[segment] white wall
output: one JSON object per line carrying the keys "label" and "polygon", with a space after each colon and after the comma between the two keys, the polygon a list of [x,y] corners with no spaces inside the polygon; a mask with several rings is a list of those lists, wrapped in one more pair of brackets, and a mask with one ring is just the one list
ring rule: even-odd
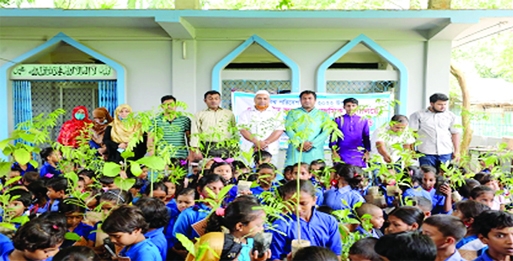
{"label": "white wall", "polygon": [[[62,32],[90,48],[119,63],[126,68],[126,101],[136,111],[152,109],[160,104],[160,99],[163,95],[171,93],[171,64],[172,50],[171,39],[162,30],[150,29],[143,30],[139,29],[107,28],[85,28],[81,29],[65,28],[1,28],[0,37],[2,44],[0,48],[0,57],[7,59],[13,59],[25,53],[42,44],[58,33]],[[7,62],[0,60],[0,65]],[[14,122],[11,117],[8,123]],[[11,103],[8,108],[13,108]]]}
{"label": "white wall", "polygon": [[127,77],[126,81],[127,85],[127,102],[135,111],[148,110],[159,105],[161,96],[172,93],[171,84],[171,41],[83,41],[84,44],[96,50],[100,50],[103,54],[116,61],[125,67]]}
{"label": "white wall", "polygon": [[[290,40],[269,40],[267,41],[298,64],[300,69],[300,86],[301,90],[315,90],[316,73],[317,69],[321,63],[344,45],[347,41],[342,40],[338,41],[328,40],[311,40],[292,41]],[[409,78],[408,85],[408,93],[407,112],[410,114],[424,107],[424,80],[425,42],[420,41],[416,40],[390,41],[392,40],[380,41],[376,42],[403,62],[408,69]],[[215,64],[244,41],[243,39],[230,41],[222,40],[197,40],[198,49],[197,58],[197,89],[198,97],[197,101],[201,109],[202,99],[199,95],[209,90],[211,83],[211,72]],[[445,87],[441,84],[442,80],[437,80],[437,84],[438,88],[449,88],[448,79]],[[431,69],[437,73],[443,73],[435,67]]]}
{"label": "white wall", "polygon": [[[161,28],[64,28],[3,28],[0,32],[0,58],[12,59],[34,48],[61,31],[80,42],[123,65],[127,72],[127,102],[136,110],[147,110],[159,105],[161,95],[172,94],[189,105],[189,113],[205,108],[202,95],[211,88],[211,75],[214,65],[253,34],[259,35],[298,64],[300,69],[300,90],[315,90],[316,72],[319,65],[350,40],[362,33],[368,36],[404,63],[409,73],[407,111],[409,115],[427,105],[427,96],[436,91],[448,92],[449,84],[450,41],[427,43],[418,33],[405,31],[380,31],[374,30],[360,31],[337,29],[314,30],[310,29],[273,30],[253,29],[236,29],[218,30],[196,29],[196,40],[186,40],[185,59],[182,40],[172,40]],[[0,60],[0,66],[7,61]]]}

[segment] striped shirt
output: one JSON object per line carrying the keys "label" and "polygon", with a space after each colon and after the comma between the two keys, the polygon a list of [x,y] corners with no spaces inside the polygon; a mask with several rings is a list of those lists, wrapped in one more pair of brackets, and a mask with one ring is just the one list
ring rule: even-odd
{"label": "striped shirt", "polygon": [[163,133],[162,141],[172,145],[179,148],[178,149],[173,157],[174,158],[186,158],[188,155],[188,151],[186,145],[186,132],[190,131],[191,125],[191,121],[188,117],[184,116],[178,116],[170,122],[170,121],[165,119],[163,113],[155,119],[158,128],[162,129]]}

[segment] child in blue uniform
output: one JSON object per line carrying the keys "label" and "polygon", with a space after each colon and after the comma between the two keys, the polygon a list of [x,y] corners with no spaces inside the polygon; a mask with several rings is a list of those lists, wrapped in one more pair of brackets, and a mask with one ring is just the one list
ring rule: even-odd
{"label": "child in blue uniform", "polygon": [[[26,216],[28,221],[28,211],[27,211],[31,204],[32,200],[32,194],[24,189],[12,189],[7,194],[11,198],[9,203],[8,208],[11,212],[10,214],[11,218]],[[22,223],[10,221],[18,230]],[[0,220],[2,220],[2,216],[0,216]]]}
{"label": "child in blue uniform", "polygon": [[391,234],[418,230],[422,225],[425,216],[423,212],[420,208],[408,206],[403,206],[395,209],[389,214],[387,221],[389,225],[385,230],[385,234]]}
{"label": "child in blue uniform", "polygon": [[57,169],[57,165],[61,159],[60,153],[52,148],[53,147],[50,147],[43,149],[40,153],[41,158],[44,162],[42,167],[41,167],[39,172],[41,178],[51,178],[55,176],[61,175],[61,171]]}
{"label": "child in blue uniform", "polygon": [[303,162],[299,164],[294,164],[293,167],[291,174],[292,176],[292,180],[297,180],[297,176],[299,175],[299,179],[303,180],[307,180],[311,181],[314,186],[316,187],[316,191],[315,195],[316,199],[316,205],[320,206],[323,204],[324,200],[324,192],[317,182],[312,182],[312,180],[315,181],[315,180],[309,170],[310,168],[309,164]]}
{"label": "child in blue uniform", "polygon": [[513,214],[503,211],[489,210],[480,214],[474,221],[476,232],[479,238],[483,243],[488,245],[488,249],[480,256],[473,261],[508,260],[509,257],[513,255]]}
{"label": "child in blue uniform", "polygon": [[143,235],[148,239],[157,247],[163,260],[168,260],[166,259],[167,253],[167,242],[166,238],[164,234],[164,228],[167,224],[169,220],[168,210],[163,201],[159,199],[155,198],[143,197],[135,203],[135,206],[139,208],[142,212],[146,221],[149,225],[148,231]]}
{"label": "child in blue uniform", "polygon": [[366,230],[360,225],[357,227],[357,231],[366,236],[377,238],[381,237],[384,234],[380,231],[385,221],[383,217],[383,210],[375,205],[367,203],[365,203],[356,209],[356,213],[359,219],[362,221],[365,219],[364,215],[370,215],[370,224],[373,226]]}
{"label": "child in blue uniform", "polygon": [[[363,198],[359,192],[355,190],[356,186],[362,181],[362,176],[358,172],[357,167],[351,165],[345,164],[340,164],[335,167],[336,173],[335,171],[334,179],[337,180],[337,186],[325,192],[324,197],[324,201],[323,205],[328,206],[334,210],[352,209],[355,204],[359,202],[365,202],[364,198]],[[343,201],[347,202],[347,205],[344,205]]]}
{"label": "child in blue uniform", "polygon": [[109,235],[112,242],[117,245],[123,247],[119,255],[122,257],[129,257],[131,261],[146,261],[150,260],[155,261],[162,261],[162,258],[157,247],[148,239],[145,238],[144,234],[148,228],[148,223],[146,222],[142,212],[138,208],[131,206],[121,206],[117,209],[112,211],[110,215],[105,220],[102,225],[102,230]]}
{"label": "child in blue uniform", "polygon": [[[212,209],[211,206],[206,203],[201,202],[191,207],[186,209],[182,212],[180,214],[174,225],[172,234],[174,239],[178,233],[182,234],[191,240],[204,234],[204,232],[206,225],[206,218]],[[220,176],[216,174],[207,174],[198,181],[197,191],[201,198],[207,198],[214,199],[208,191],[209,190],[216,196],[225,185],[225,180]],[[187,253],[179,243],[176,239],[175,241],[175,245],[173,251],[184,258],[186,257]]]}
{"label": "child in blue uniform", "polygon": [[456,247],[456,243],[463,238],[466,232],[466,228],[463,222],[459,218],[449,215],[440,214],[429,217],[425,220],[422,226],[422,233],[430,237],[437,247],[437,260],[454,261],[466,261],[461,256]]}
{"label": "child in blue uniform", "polygon": [[55,212],[59,211],[59,205],[61,201],[65,198],[68,185],[67,179],[63,177],[57,177],[50,179],[46,182],[48,201],[41,211],[46,212],[46,211]]}
{"label": "child in blue uniform", "polygon": [[[104,215],[107,216],[112,210],[117,208],[122,205],[126,205],[132,202],[132,198],[129,192],[117,189],[111,189],[113,190],[108,190],[102,193],[100,197],[99,204]],[[101,221],[95,224],[93,231],[90,232],[87,238],[88,242],[87,243],[88,246],[97,246],[101,244],[103,239],[100,237],[97,243],[97,235],[96,231],[101,229]]]}
{"label": "child in blue uniform", "polygon": [[37,219],[27,222],[17,230],[12,240],[14,249],[8,246],[7,248],[0,248],[0,260],[14,260],[18,261],[39,260],[45,260],[55,255],[59,250],[60,245],[63,244],[65,232],[66,234],[65,224],[58,219],[37,218]]}
{"label": "child in blue uniform", "polygon": [[195,205],[195,196],[196,194],[194,188],[185,188],[178,192],[176,198],[172,199],[166,206],[168,208],[168,212],[170,217],[170,219],[164,231],[165,237],[166,237],[168,253],[173,248],[174,244],[174,238],[172,233],[174,225],[180,213],[186,209]]}
{"label": "child in blue uniform", "polygon": [[269,163],[264,163],[259,165],[259,167],[257,171],[258,175],[258,186],[250,188],[250,189],[252,193],[255,197],[259,197],[264,191],[268,191],[273,192],[275,187],[275,184],[273,184],[273,180],[275,179],[276,175],[276,170],[275,166]]}
{"label": "child in blue uniform", "polygon": [[421,186],[424,191],[429,193],[429,198],[433,204],[433,208],[431,212],[433,215],[438,214],[447,214],[451,212],[452,208],[452,193],[450,186],[447,184],[438,184],[439,189],[440,193],[437,193],[437,189],[435,187],[437,184],[437,180],[436,169],[431,166],[421,166],[421,170],[423,174],[423,178]]}
{"label": "child in blue uniform", "polygon": [[[67,232],[71,232],[76,234],[81,237],[81,241],[85,241],[93,229],[93,227],[82,222],[84,218],[85,213],[86,209],[76,204],[67,203],[62,201],[59,206],[59,211],[66,216],[67,226]],[[69,240],[65,240],[62,247],[68,247],[74,244],[76,241]],[[80,202],[84,205],[86,203]]]}
{"label": "child in blue uniform", "polygon": [[273,237],[270,249],[272,253],[271,260],[283,260],[291,251],[291,246],[292,240],[308,240],[312,246],[317,246],[326,247],[340,257],[342,250],[341,236],[339,232],[339,226],[337,221],[333,216],[320,212],[315,209],[315,188],[310,180],[299,180],[300,193],[298,198],[291,199],[296,192],[297,186],[297,181],[291,181],[280,189],[283,195],[284,200],[299,200],[298,208],[299,212],[301,234],[301,238],[298,238],[298,230],[297,217],[295,213],[291,213],[290,218],[285,218],[286,220],[279,219],[274,222]]}
{"label": "child in blue uniform", "polygon": [[483,212],[490,209],[490,207],[475,201],[469,200],[464,200],[456,203],[455,208],[452,215],[457,217],[461,219],[467,228],[466,235],[456,244],[456,248],[466,251],[471,251],[475,253],[477,258],[477,253],[486,246],[479,240],[478,236],[475,231],[474,225],[475,219]]}

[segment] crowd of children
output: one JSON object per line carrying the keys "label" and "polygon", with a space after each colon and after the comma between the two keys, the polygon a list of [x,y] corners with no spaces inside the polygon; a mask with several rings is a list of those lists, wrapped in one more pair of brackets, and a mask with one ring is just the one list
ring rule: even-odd
{"label": "crowd of children", "polygon": [[[39,172],[29,164],[22,166],[14,164],[8,179],[2,179],[4,194],[9,198],[9,204],[1,206],[1,216],[5,225],[0,236],[0,260],[120,260],[236,260],[242,261],[281,260],[337,260],[345,258],[352,261],[369,260],[435,260],[439,261],[480,260],[509,260],[513,253],[513,215],[506,211],[507,201],[502,195],[503,185],[489,173],[480,173],[460,184],[448,184],[439,171],[431,166],[409,167],[402,171],[410,184],[405,185],[385,177],[370,177],[359,167],[340,163],[330,168],[321,160],[284,167],[283,176],[271,162],[271,154],[263,152],[255,154],[255,166],[253,170],[242,162],[231,159],[213,158],[194,164],[193,172],[175,184],[168,180],[152,181],[146,169],[129,191],[122,190],[115,185],[114,179],[86,169],[76,170],[79,178],[74,188],[59,168],[60,152],[47,147],[40,153],[45,162]],[[77,199],[70,194],[74,190],[89,194],[88,199]],[[345,253],[345,242],[354,243]],[[244,182],[251,182],[251,186],[243,186]],[[347,220],[359,220],[358,225]],[[462,196],[458,201],[455,193]],[[344,229],[352,233],[341,233]],[[132,177],[129,170],[125,175]]]}

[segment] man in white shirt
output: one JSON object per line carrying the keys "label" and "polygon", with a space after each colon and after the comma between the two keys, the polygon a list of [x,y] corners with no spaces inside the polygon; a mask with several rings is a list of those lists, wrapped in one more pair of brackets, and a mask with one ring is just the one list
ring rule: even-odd
{"label": "man in white shirt", "polygon": [[402,150],[395,148],[395,144],[399,144],[404,149],[412,149],[413,144],[416,142],[412,132],[408,128],[408,119],[406,116],[397,114],[393,116],[390,123],[375,130],[371,139],[371,156],[378,155],[380,159],[380,162],[395,163],[401,158],[400,154]]}
{"label": "man in white shirt", "polygon": [[241,150],[245,152],[249,151],[254,152],[261,150],[265,150],[273,155],[273,162],[276,162],[278,151],[279,153],[279,139],[285,129],[283,115],[278,111],[269,106],[270,104],[270,95],[266,90],[257,91],[254,99],[255,105],[240,114],[238,120],[238,125],[242,138]]}
{"label": "man in white shirt", "polygon": [[418,133],[418,139],[421,143],[416,150],[425,155],[419,158],[420,165],[429,165],[439,169],[440,164],[450,161],[451,157],[455,161],[459,161],[460,155],[459,147],[460,143],[460,136],[461,128],[458,128],[458,117],[447,109],[448,105],[448,97],[444,94],[436,93],[430,96],[430,106],[426,109],[416,112],[410,116],[410,128]]}

